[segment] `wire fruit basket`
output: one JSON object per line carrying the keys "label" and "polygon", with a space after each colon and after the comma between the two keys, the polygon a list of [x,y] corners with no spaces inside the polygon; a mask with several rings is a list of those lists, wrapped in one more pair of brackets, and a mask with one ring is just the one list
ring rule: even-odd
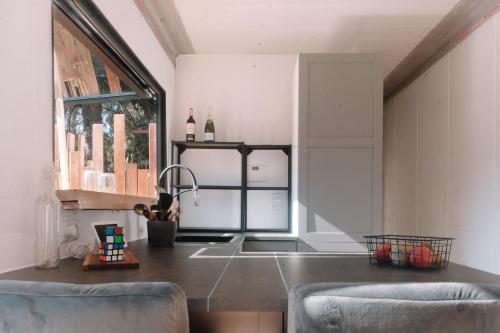
{"label": "wire fruit basket", "polygon": [[390,265],[400,267],[412,267],[418,269],[437,269],[444,268],[448,266],[453,238],[418,236],[392,235],[373,235],[371,236],[363,236],[366,240],[369,253],[369,261],[371,264],[384,265]]}

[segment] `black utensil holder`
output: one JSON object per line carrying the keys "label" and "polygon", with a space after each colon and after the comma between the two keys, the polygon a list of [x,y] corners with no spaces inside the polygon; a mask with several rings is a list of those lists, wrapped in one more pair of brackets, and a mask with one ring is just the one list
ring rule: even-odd
{"label": "black utensil holder", "polygon": [[149,245],[155,247],[173,247],[176,235],[177,226],[177,222],[165,221],[147,221],[148,241]]}

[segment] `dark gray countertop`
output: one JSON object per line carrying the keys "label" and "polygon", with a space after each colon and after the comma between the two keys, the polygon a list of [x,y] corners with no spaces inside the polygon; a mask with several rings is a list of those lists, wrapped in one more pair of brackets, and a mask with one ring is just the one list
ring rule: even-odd
{"label": "dark gray countertop", "polygon": [[130,243],[129,247],[140,261],[140,268],[135,270],[93,271],[82,271],[81,260],[63,259],[59,268],[51,270],[38,270],[34,268],[27,268],[1,274],[0,279],[8,279],[78,283],[127,282],[152,281],[168,281],[176,283],[186,292],[189,311],[287,311],[287,290],[298,283],[329,282],[432,282],[444,281],[500,284],[500,276],[451,263],[447,269],[432,271],[425,271],[370,265],[366,256],[338,256],[333,254],[297,253],[248,253],[240,252],[241,240],[230,244],[207,245],[199,244],[180,244],[172,248],[150,248],[145,240]]}

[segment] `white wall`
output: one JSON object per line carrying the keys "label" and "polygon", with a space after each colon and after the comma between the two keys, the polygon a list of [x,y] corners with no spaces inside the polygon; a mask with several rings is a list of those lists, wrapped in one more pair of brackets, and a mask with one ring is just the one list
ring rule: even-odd
{"label": "white wall", "polygon": [[448,236],[456,238],[452,248],[452,261],[500,274],[500,152],[499,148],[500,138],[500,101],[497,97],[500,92],[500,14],[496,14],[413,83],[385,104],[384,127],[384,220],[385,232]]}
{"label": "white wall", "polygon": [[[3,207],[0,219],[0,272],[33,264],[33,247],[35,215],[33,208],[37,195],[36,191],[41,167],[45,162],[52,160],[52,85],[51,0],[27,0],[25,1],[0,1],[0,25],[2,50],[0,54],[1,67],[0,72],[1,81],[0,86],[2,105],[0,112],[5,121],[0,132],[0,154],[2,161],[0,176],[0,202]],[[137,9],[132,0],[95,0],[98,6],[167,92],[167,108],[172,111],[175,81],[175,70]],[[79,224],[83,242],[92,241],[88,223],[95,221],[117,221],[125,224],[129,230],[129,240],[144,235],[144,224],[130,212],[94,211],[85,212],[63,212],[61,219],[74,221]],[[172,112],[167,112],[167,120],[171,118]],[[172,127],[172,121],[168,121],[168,128]]]}
{"label": "white wall", "polygon": [[209,104],[213,106],[216,135],[216,141],[244,141],[249,144],[292,144],[292,83],[297,54],[195,54],[193,55],[182,55],[177,58],[176,85],[176,101],[174,121],[174,139],[185,140],[185,123],[188,117],[188,109],[192,106],[195,112],[194,116],[197,123],[196,140],[203,140],[204,128]]}
{"label": "white wall", "polygon": [[[176,90],[174,124],[174,139],[185,140],[185,123],[187,119],[189,107],[194,107],[194,116],[197,124],[196,141],[203,141],[208,105],[213,106],[216,136],[216,141],[243,141],[248,144],[292,144],[292,112],[294,100],[293,89],[294,75],[298,54],[194,54],[177,57],[176,78]],[[229,197],[220,192],[208,193],[200,192],[200,207],[191,207],[191,197],[187,196],[188,203],[180,222],[182,226],[232,228],[239,226],[240,207],[238,203],[230,205],[227,202],[239,200],[239,194]],[[239,185],[241,171],[240,167],[241,157],[239,153],[211,150],[206,157],[201,151],[192,154],[188,151],[183,154],[181,162],[193,168],[201,185]],[[273,191],[260,196],[249,196],[249,207],[260,205],[260,210],[251,209],[248,213],[249,227],[257,228],[282,229],[287,226],[287,192]],[[254,184],[251,186],[276,186],[277,176],[286,174],[286,163],[281,167],[284,155],[277,154],[261,159],[257,158],[258,153],[254,152],[249,158],[248,164],[265,165],[269,168],[267,181]],[[280,210],[273,206],[272,194],[281,198]]]}

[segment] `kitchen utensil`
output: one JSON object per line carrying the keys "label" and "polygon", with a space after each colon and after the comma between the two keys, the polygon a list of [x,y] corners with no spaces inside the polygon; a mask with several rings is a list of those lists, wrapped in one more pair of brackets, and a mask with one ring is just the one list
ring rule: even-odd
{"label": "kitchen utensil", "polygon": [[148,207],[144,204],[139,203],[139,204],[134,205],[134,212],[139,215],[143,215],[144,211],[144,210],[148,210]]}
{"label": "kitchen utensil", "polygon": [[158,219],[156,214],[155,213],[148,210],[144,210],[144,211],[143,215],[150,221],[157,221]]}
{"label": "kitchen utensil", "polygon": [[141,215],[145,217],[149,220],[151,221],[155,221],[157,220],[157,216],[154,212],[150,211],[146,205],[144,204],[136,204],[134,207],[134,212],[139,215]]}
{"label": "kitchen utensil", "polygon": [[172,195],[168,193],[160,193],[159,199],[158,202],[158,207],[159,205],[160,209],[164,209],[168,211],[172,205],[173,199]]}
{"label": "kitchen utensil", "polygon": [[151,205],[151,207],[150,211],[154,214],[155,214],[156,218],[157,221],[161,221],[162,220],[161,217],[161,211],[159,206],[157,205]]}
{"label": "kitchen utensil", "polygon": [[161,208],[160,211],[160,220],[163,221],[167,221],[168,219],[168,210],[166,209]]}
{"label": "kitchen utensil", "polygon": [[154,185],[156,186],[154,186],[157,193],[159,194],[163,193],[167,193],[166,189],[160,186]]}
{"label": "kitchen utensil", "polygon": [[180,214],[179,202],[176,200],[172,203],[168,219],[168,220],[172,222],[176,222],[177,221]]}

